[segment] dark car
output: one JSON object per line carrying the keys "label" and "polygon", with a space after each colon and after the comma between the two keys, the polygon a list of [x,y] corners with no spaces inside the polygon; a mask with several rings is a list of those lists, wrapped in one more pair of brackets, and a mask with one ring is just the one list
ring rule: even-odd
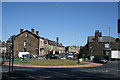
{"label": "dark car", "polygon": [[59,57],[57,55],[53,54],[48,54],[44,57],[47,59],[58,59]]}
{"label": "dark car", "polygon": [[83,58],[82,54],[77,54],[76,58],[77,56],[77,59],[82,58]]}
{"label": "dark car", "polygon": [[74,59],[77,59],[78,55],[79,54],[74,54],[73,58],[74,56]]}
{"label": "dark car", "polygon": [[93,62],[98,63],[107,63],[109,61],[105,59],[106,58],[100,57],[94,57],[93,60]]}

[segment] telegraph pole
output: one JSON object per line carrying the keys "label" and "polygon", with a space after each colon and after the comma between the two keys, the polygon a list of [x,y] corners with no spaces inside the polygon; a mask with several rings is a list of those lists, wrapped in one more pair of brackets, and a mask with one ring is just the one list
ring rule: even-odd
{"label": "telegraph pole", "polygon": [[109,61],[111,61],[111,45],[110,42],[111,44],[110,39],[110,33],[111,27],[109,27]]}

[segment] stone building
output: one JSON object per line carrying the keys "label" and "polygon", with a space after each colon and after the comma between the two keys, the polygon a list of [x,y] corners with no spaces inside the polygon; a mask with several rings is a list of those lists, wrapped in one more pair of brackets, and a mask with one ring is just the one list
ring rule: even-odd
{"label": "stone building", "polygon": [[[51,51],[57,51],[57,49],[57,48],[61,48],[62,51],[60,52],[60,50],[58,50],[60,53],[63,52],[64,52],[64,46],[60,45],[62,46],[58,46],[56,45],[57,43],[53,41],[47,39],[39,36],[39,31],[36,31],[36,33],[34,29],[31,29],[31,31],[25,30],[25,31],[22,29],[20,29],[20,33],[19,34],[15,36],[14,47],[14,56],[16,56],[17,57],[19,52],[29,52],[30,54],[39,55],[43,55],[47,54]],[[9,46],[9,39],[7,42]],[[9,48],[7,49],[8,51],[9,53]]]}
{"label": "stone building", "polygon": [[80,47],[76,46],[66,46],[65,49],[66,53],[67,52],[79,53],[80,49]]}
{"label": "stone building", "polygon": [[4,41],[0,41],[0,56],[4,55],[5,57],[6,53],[6,43]]}
{"label": "stone building", "polygon": [[6,53],[9,55],[11,53],[10,46],[10,37],[6,42]]}
{"label": "stone building", "polygon": [[53,54],[56,54],[56,52],[61,53],[59,54],[64,53],[65,49],[64,46],[62,46],[61,42],[59,45],[58,43],[54,41],[48,40],[48,47],[47,45],[49,52],[52,51],[53,51]]}
{"label": "stone building", "polygon": [[85,49],[87,49],[87,53],[85,54],[96,54],[109,55],[109,54],[111,51],[112,50],[120,50],[120,47],[117,46],[120,46],[120,44],[118,40],[116,39],[118,38],[114,38],[110,36],[102,36],[102,35],[101,31],[100,33],[98,29],[97,31],[96,29],[95,36],[88,36],[87,44],[85,45]]}
{"label": "stone building", "polygon": [[0,40],[0,54],[2,54],[2,42]]}

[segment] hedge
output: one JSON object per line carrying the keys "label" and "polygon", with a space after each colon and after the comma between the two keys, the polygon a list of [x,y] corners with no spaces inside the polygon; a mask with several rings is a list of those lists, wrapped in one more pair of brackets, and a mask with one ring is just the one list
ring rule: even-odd
{"label": "hedge", "polygon": [[109,55],[105,55],[99,54],[93,54],[91,55],[85,55],[84,58],[90,58],[90,56],[97,56],[95,57],[99,56],[97,57],[103,57],[108,60],[109,59]]}

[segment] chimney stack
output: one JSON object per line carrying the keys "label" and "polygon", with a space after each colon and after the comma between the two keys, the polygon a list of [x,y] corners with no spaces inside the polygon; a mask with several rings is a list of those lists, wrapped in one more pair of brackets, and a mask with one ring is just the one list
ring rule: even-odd
{"label": "chimney stack", "polygon": [[99,30],[96,30],[95,33],[95,37],[99,37]]}
{"label": "chimney stack", "polygon": [[20,33],[24,32],[23,31],[23,29],[20,29]]}
{"label": "chimney stack", "polygon": [[34,29],[31,29],[31,31],[34,35]]}
{"label": "chimney stack", "polygon": [[99,37],[102,37],[102,32],[99,32]]}
{"label": "chimney stack", "polygon": [[39,31],[36,31],[36,35],[40,36],[39,35]]}
{"label": "chimney stack", "polygon": [[59,42],[59,38],[58,37],[56,39],[57,45],[58,47]]}
{"label": "chimney stack", "polygon": [[100,35],[99,30],[96,30],[95,33],[95,40],[98,41],[99,35]]}

